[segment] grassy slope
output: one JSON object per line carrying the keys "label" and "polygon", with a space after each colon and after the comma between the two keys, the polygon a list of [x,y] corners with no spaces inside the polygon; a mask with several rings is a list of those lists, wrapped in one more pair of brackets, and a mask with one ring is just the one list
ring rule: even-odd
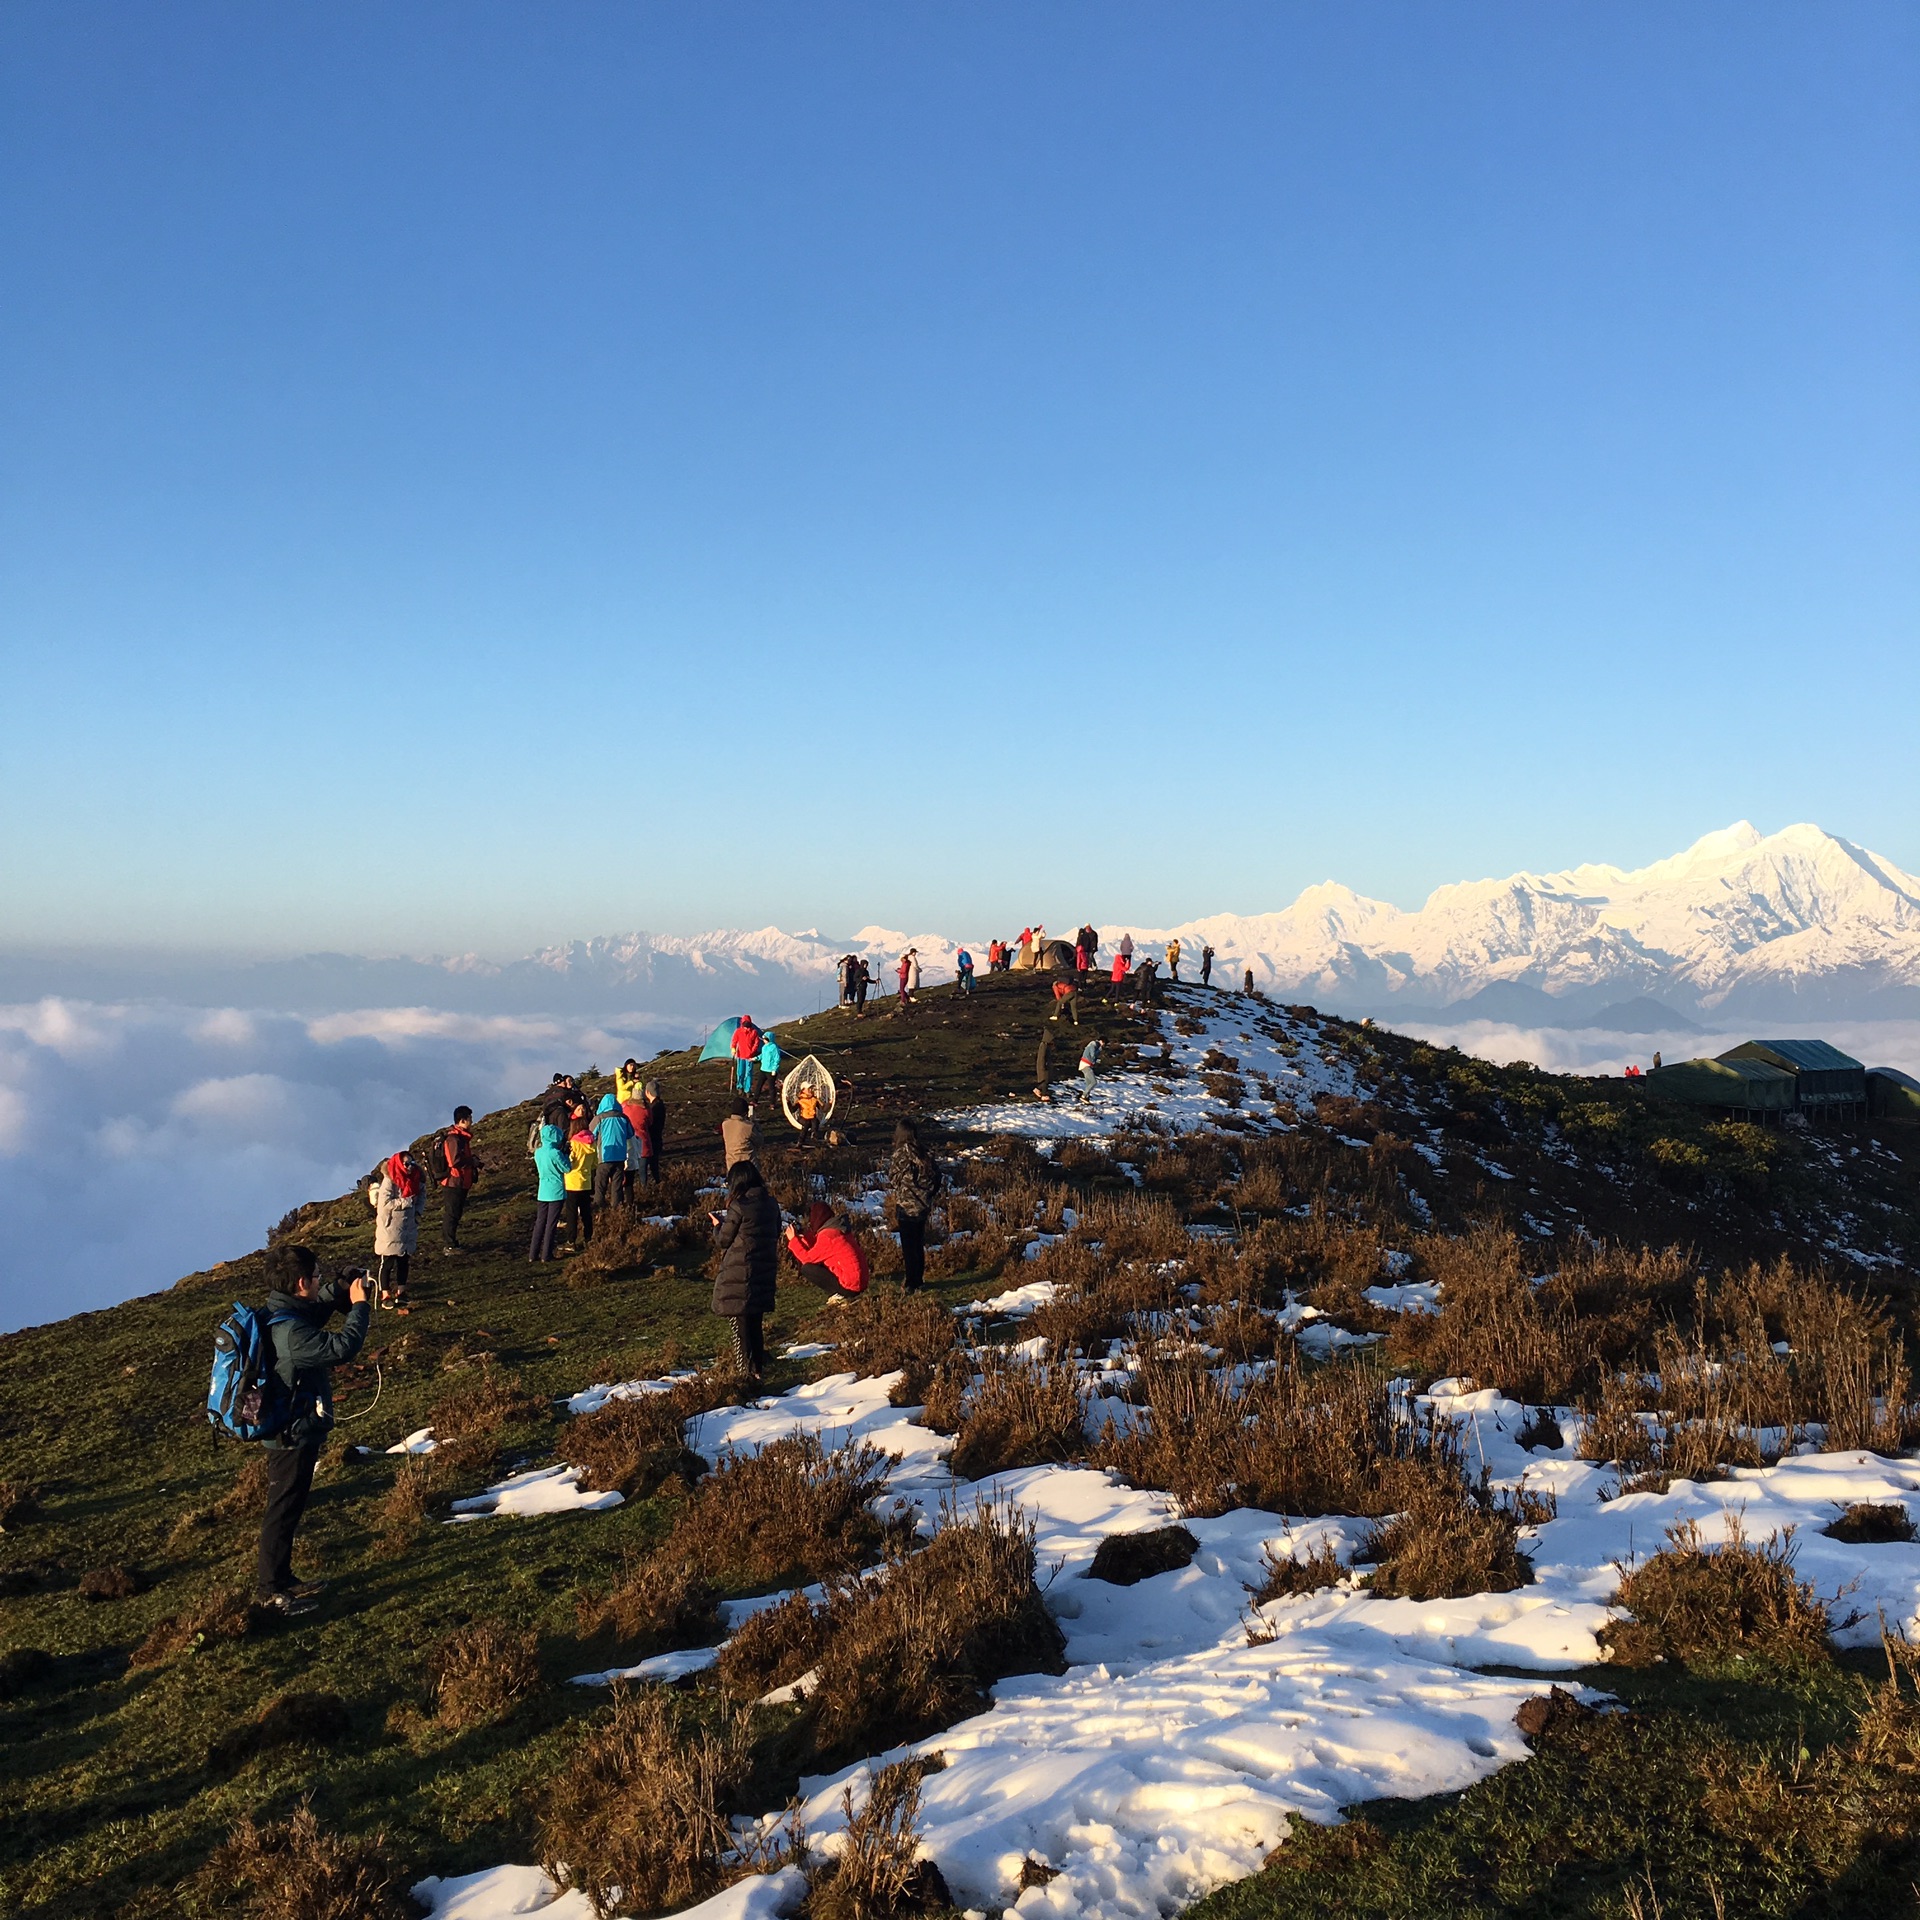
{"label": "grassy slope", "polygon": [[[257,1255],[116,1308],[0,1340],[0,1476],[39,1484],[47,1517],[0,1539],[0,1566],[21,1590],[0,1601],[0,1647],[40,1646],[58,1657],[54,1672],[0,1706],[0,1911],[159,1914],[243,1811],[281,1811],[303,1793],[328,1825],[381,1831],[419,1871],[453,1871],[532,1854],[530,1804],[597,1696],[561,1685],[546,1689],[503,1730],[403,1738],[385,1731],[390,1708],[425,1705],[430,1651],[459,1622],[484,1614],[537,1628],[549,1679],[605,1663],[572,1637],[575,1590],[606,1585],[626,1555],[664,1530],[662,1503],[635,1501],[610,1514],[420,1529],[403,1553],[382,1550],[376,1509],[394,1471],[385,1457],[355,1469],[328,1455],[303,1537],[303,1567],[334,1582],[320,1613],[288,1629],[136,1670],[127,1657],[151,1626],[211,1586],[249,1578],[253,1520],[246,1512],[178,1537],[174,1523],[230,1488],[242,1456],[211,1449],[199,1415],[213,1326],[229,1301],[254,1291]],[[1904,1158],[1832,1156],[1822,1144],[1729,1135],[1627,1087],[1499,1070],[1343,1026],[1331,1031],[1383,1085],[1389,1126],[1411,1128],[1410,1101],[1449,1110],[1447,1178],[1383,1142],[1442,1223],[1551,1205],[1573,1208],[1594,1232],[1692,1241],[1732,1256],[1818,1246],[1851,1214],[1914,1245],[1914,1181]],[[666,1271],[576,1291],[523,1263],[530,1202],[523,1107],[492,1116],[479,1129],[486,1171],[468,1214],[469,1259],[418,1264],[414,1315],[375,1321],[385,1380],[378,1412],[343,1435],[384,1442],[419,1424],[485,1353],[543,1398],[718,1347],[696,1252]],[[840,1075],[857,1144],[835,1158],[842,1176],[878,1156],[891,1114],[1015,1094],[1027,1087],[1046,1001],[1033,982],[993,979],[971,1003],[936,992],[906,1020],[825,1015],[782,1030],[790,1054],[814,1050]],[[207,1743],[282,1692],[303,1686],[338,1690],[352,1709],[355,1738],[333,1749],[291,1749],[220,1778],[204,1766]],[[655,1063],[671,1108],[669,1159],[719,1168],[715,1130],[728,1098],[724,1069],[680,1054]],[[299,1231],[330,1260],[367,1257],[371,1215],[356,1192],[309,1209]],[[136,1597],[90,1605],[75,1589],[81,1572],[108,1561],[136,1564],[153,1584]],[[509,1433],[508,1455],[536,1458],[551,1445],[552,1423],[538,1419]],[[772,1333],[788,1335],[817,1302],[807,1288],[784,1288]],[[1137,1020],[1102,1015],[1108,1046],[1147,1037]],[[365,1406],[374,1383],[365,1375],[342,1392],[344,1414]],[[987,1275],[959,1275],[945,1289],[965,1299]],[[1487,1176],[1472,1155],[1494,1156],[1515,1179]],[[422,1246],[438,1242],[431,1209]]]}

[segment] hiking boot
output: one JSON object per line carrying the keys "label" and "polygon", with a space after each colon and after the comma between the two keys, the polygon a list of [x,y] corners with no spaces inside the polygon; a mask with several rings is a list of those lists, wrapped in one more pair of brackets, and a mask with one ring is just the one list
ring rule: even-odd
{"label": "hiking boot", "polygon": [[286,1618],[294,1618],[313,1612],[316,1604],[312,1598],[289,1592],[274,1594],[257,1599],[256,1604],[265,1611]]}
{"label": "hiking boot", "polygon": [[289,1598],[309,1600],[314,1600],[325,1589],[326,1581],[318,1579],[296,1581],[289,1587],[283,1590]]}

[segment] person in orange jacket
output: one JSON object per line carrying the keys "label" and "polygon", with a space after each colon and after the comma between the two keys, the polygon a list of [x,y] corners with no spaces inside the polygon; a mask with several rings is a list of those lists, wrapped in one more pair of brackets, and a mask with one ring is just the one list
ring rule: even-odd
{"label": "person in orange jacket", "polygon": [[809,1211],[807,1231],[803,1234],[790,1225],[786,1234],[786,1248],[802,1269],[801,1277],[809,1284],[841,1299],[856,1298],[864,1292],[870,1279],[870,1265],[861,1244],[824,1203],[814,1201]]}

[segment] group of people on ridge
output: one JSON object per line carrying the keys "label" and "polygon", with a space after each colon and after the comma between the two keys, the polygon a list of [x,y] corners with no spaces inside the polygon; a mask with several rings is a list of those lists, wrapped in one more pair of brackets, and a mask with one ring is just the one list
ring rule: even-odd
{"label": "group of people on ridge", "polygon": [[590,1243],[597,1209],[633,1204],[637,1191],[657,1180],[667,1115],[657,1080],[644,1078],[638,1062],[630,1057],[615,1074],[614,1090],[603,1095],[591,1113],[572,1075],[556,1074],[543,1097],[541,1114],[530,1130],[528,1148],[536,1174],[536,1204],[527,1260],[536,1265],[554,1260],[561,1230],[568,1231],[572,1251]]}

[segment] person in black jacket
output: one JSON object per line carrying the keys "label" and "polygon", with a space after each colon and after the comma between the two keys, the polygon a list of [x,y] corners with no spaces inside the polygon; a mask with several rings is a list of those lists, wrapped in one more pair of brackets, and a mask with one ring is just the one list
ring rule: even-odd
{"label": "person in black jacket", "polygon": [[[308,1246],[282,1244],[266,1254],[266,1275],[270,1289],[266,1304],[275,1371],[292,1396],[292,1416],[284,1432],[261,1443],[268,1451],[267,1500],[259,1537],[255,1597],[260,1604],[290,1615],[311,1611],[317,1583],[295,1583],[290,1565],[295,1534],[308,1499],[319,1451],[334,1422],[330,1370],[355,1358],[364,1343],[370,1323],[370,1286],[364,1275],[357,1275],[345,1286],[320,1280],[318,1259]],[[337,1335],[325,1331],[326,1322],[341,1309],[347,1312],[346,1324]]]}
{"label": "person in black jacket", "polygon": [[889,1187],[903,1260],[905,1290],[918,1290],[924,1278],[925,1234],[930,1213],[941,1187],[942,1177],[935,1161],[922,1145],[914,1122],[904,1117],[896,1123],[889,1165]]}
{"label": "person in black jacket", "polygon": [[779,1208],[751,1160],[743,1160],[729,1168],[726,1178],[727,1205],[724,1215],[709,1214],[715,1229],[714,1244],[721,1257],[711,1296],[711,1311],[731,1320],[737,1370],[757,1384],[761,1380],[765,1362],[763,1317],[775,1307],[781,1237]]}

